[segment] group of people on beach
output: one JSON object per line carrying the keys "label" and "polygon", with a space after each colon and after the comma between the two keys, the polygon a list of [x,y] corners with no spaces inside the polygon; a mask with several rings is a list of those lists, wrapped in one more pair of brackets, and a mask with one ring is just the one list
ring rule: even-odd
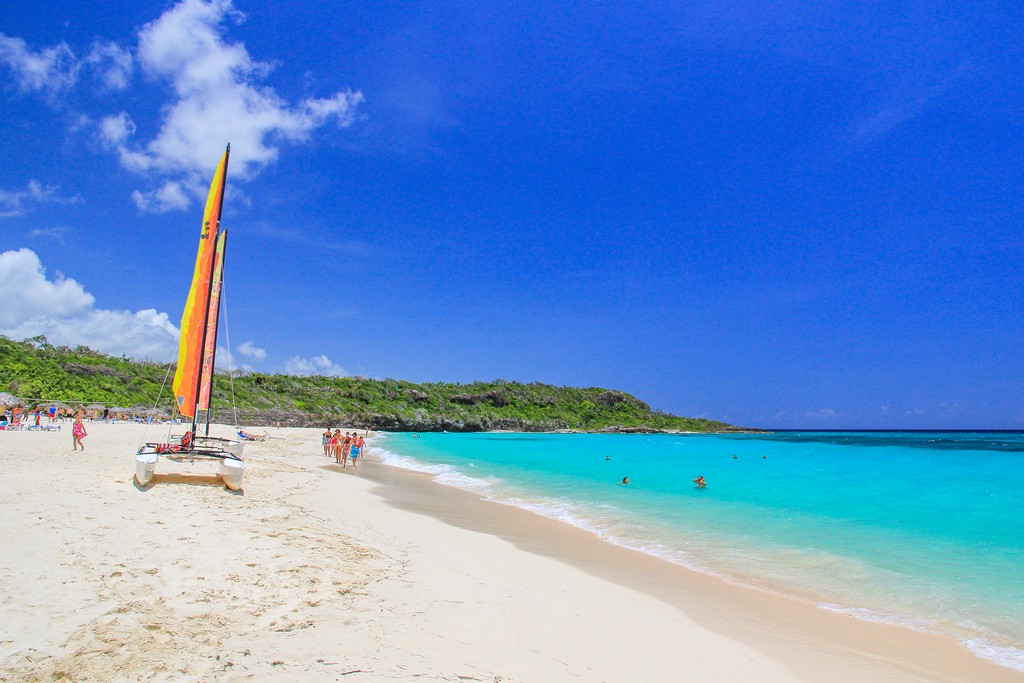
{"label": "group of people on beach", "polygon": [[48,404],[44,402],[33,405],[29,403],[10,406],[0,406],[0,424],[8,428],[44,428],[49,429],[48,425],[54,425],[54,430],[59,423],[80,419],[86,422],[141,422],[152,421],[152,417],[125,409],[105,407],[101,405],[72,407],[64,405]]}
{"label": "group of people on beach", "polygon": [[[9,407],[4,407],[0,412],[0,422],[12,428],[25,427],[41,427],[44,413],[41,404],[34,407],[26,407],[20,404]],[[57,408],[50,406],[48,416],[48,423],[56,422],[58,418],[54,416]],[[60,419],[72,417],[72,411],[70,409],[60,414]]]}
{"label": "group of people on beach", "polygon": [[[42,409],[38,406],[26,413],[24,406],[18,405],[10,409],[4,409],[0,415],[0,429],[9,429],[16,430],[24,428],[30,430],[43,430],[42,419]],[[88,435],[83,422],[85,412],[83,408],[79,408],[73,415],[72,435],[73,439],[73,450],[85,450],[84,438]],[[50,422],[54,421],[51,413]],[[45,429],[51,429],[48,424]]]}
{"label": "group of people on beach", "polygon": [[357,468],[357,462],[365,447],[365,438],[354,431],[342,434],[340,428],[332,431],[329,427],[322,436],[322,443],[325,456],[335,458],[337,463],[345,469],[350,459],[353,468]]}

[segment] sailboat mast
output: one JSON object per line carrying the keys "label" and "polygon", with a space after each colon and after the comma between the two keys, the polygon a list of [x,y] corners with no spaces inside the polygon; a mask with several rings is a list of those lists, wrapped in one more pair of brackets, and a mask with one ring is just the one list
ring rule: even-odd
{"label": "sailboat mast", "polygon": [[[220,229],[220,219],[226,185],[226,178],[230,153],[230,142],[226,148],[220,186],[221,187],[215,226],[207,226],[207,239],[213,239],[214,249]],[[194,407],[192,421],[192,433],[194,438],[197,429],[201,389],[203,382],[204,368],[205,364],[201,358],[194,388]],[[202,332],[199,350],[206,349],[206,343],[210,313],[209,308],[209,300],[213,287],[214,282],[213,273],[210,272],[206,295],[206,309],[202,323]],[[206,426],[206,434],[209,434],[209,419],[210,409],[207,405]],[[213,365],[211,361],[210,370],[210,378],[211,384],[213,379]],[[211,259],[211,270],[214,263],[217,259]],[[212,227],[213,235],[208,234]]]}

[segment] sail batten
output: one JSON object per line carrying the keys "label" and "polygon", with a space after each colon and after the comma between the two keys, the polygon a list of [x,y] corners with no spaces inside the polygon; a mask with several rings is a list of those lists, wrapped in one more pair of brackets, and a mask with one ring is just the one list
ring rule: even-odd
{"label": "sail batten", "polygon": [[199,410],[207,410],[209,406],[209,382],[212,378],[216,335],[217,315],[219,307],[224,242],[219,229],[230,149],[229,145],[219,163],[210,187],[205,208],[193,277],[181,322],[181,338],[179,344],[178,363],[172,386],[179,412],[184,416],[195,419]]}

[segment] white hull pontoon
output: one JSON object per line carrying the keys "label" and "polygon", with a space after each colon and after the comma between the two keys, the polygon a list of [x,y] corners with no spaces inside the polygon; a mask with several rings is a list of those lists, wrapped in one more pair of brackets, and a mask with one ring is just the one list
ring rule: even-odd
{"label": "white hull pontoon", "polygon": [[226,487],[231,490],[238,490],[241,488],[244,471],[244,463],[240,460],[235,460],[223,459],[220,465],[220,475]]}
{"label": "white hull pontoon", "polygon": [[141,487],[148,485],[152,479],[160,456],[176,462],[202,460],[216,460],[220,462],[219,475],[228,489],[237,490],[241,489],[244,472],[244,463],[235,455],[225,450],[198,446],[193,449],[186,449],[168,444],[160,444],[148,443],[141,447],[136,455],[136,479]]}
{"label": "white hull pontoon", "polygon": [[137,482],[142,486],[148,485],[154,475],[159,456],[154,452],[143,453],[142,450],[136,455],[136,472],[135,477]]}

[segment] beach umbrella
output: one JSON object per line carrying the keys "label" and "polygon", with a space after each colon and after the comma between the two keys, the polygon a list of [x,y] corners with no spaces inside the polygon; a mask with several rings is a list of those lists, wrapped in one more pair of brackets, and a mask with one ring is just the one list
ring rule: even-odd
{"label": "beach umbrella", "polygon": [[0,406],[7,407],[14,406],[22,403],[23,402],[11,394],[4,392],[0,392]]}
{"label": "beach umbrella", "polygon": [[92,404],[85,407],[86,410],[102,410],[106,407],[102,404]]}

